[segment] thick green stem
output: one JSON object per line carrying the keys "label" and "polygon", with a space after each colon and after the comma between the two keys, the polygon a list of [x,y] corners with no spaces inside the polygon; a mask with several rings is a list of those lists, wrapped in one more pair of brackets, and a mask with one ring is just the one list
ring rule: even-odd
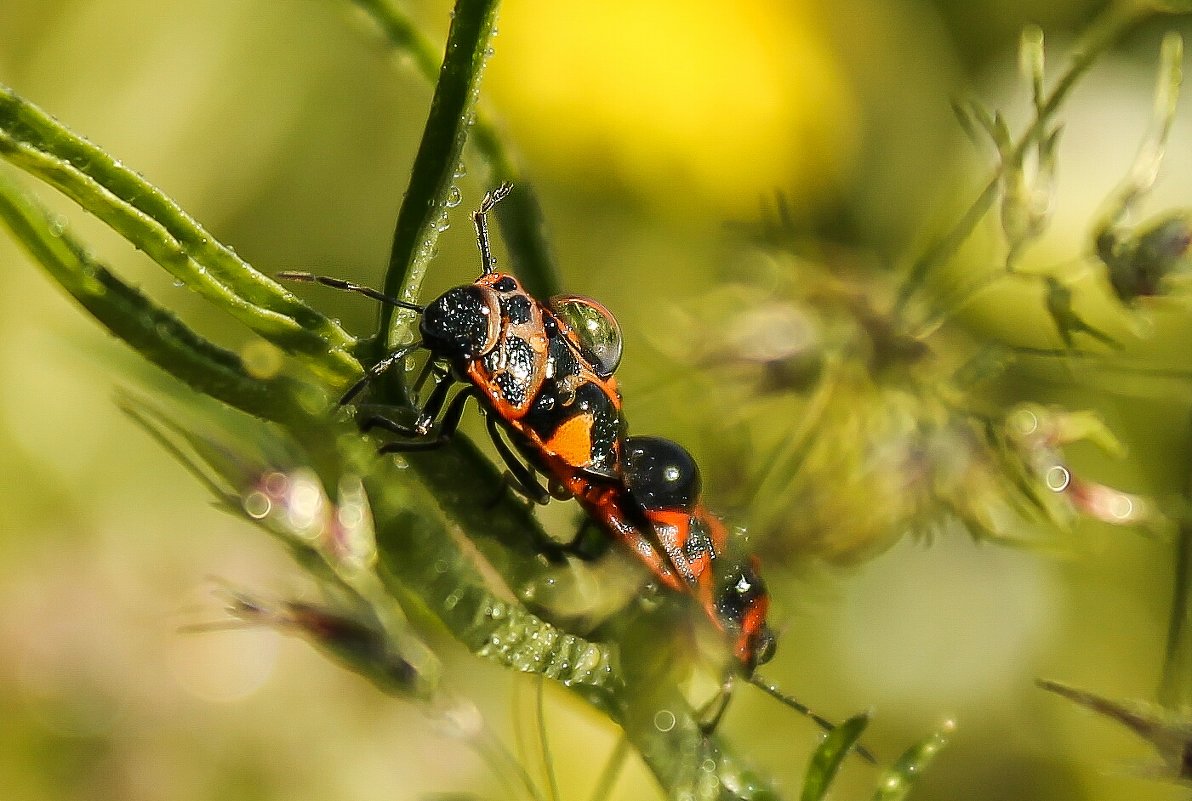
{"label": "thick green stem", "polygon": [[[525,180],[508,150],[504,145],[491,118],[480,108],[476,108],[469,142],[475,153],[490,165],[492,187],[507,182],[514,183],[514,190],[495,210],[514,270],[530,293],[543,299],[560,293],[556,269],[545,232],[545,222],[536,196],[530,184]],[[399,7],[389,0],[352,0],[356,5],[369,14],[395,49],[407,54],[416,70],[429,82],[435,83],[439,77],[440,60],[432,43],[419,32],[413,22]]]}

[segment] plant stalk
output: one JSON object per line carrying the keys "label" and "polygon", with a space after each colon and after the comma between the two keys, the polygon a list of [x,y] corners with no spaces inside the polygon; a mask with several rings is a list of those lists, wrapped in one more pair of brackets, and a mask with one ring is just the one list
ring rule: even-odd
{"label": "plant stalk", "polygon": [[[460,163],[462,149],[471,125],[483,67],[488,55],[499,0],[456,0],[443,62],[432,100],[431,107],[397,220],[389,263],[383,289],[387,295],[412,303],[417,302],[427,267],[435,254],[439,235],[446,227],[449,208],[454,202],[450,197]],[[375,357],[379,358],[402,342],[412,341],[415,313],[385,305],[381,309]]]}
{"label": "plant stalk", "polygon": [[1160,685],[1157,694],[1159,702],[1164,706],[1177,712],[1192,708],[1192,517],[1186,515],[1180,524],[1174,546],[1174,572],[1171,608],[1166,649]]}

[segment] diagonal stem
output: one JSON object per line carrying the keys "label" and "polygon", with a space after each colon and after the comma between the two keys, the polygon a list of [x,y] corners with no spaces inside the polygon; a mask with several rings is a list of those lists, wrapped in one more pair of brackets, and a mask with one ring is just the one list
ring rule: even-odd
{"label": "diagonal stem", "polygon": [[1157,694],[1158,701],[1167,708],[1179,711],[1192,707],[1192,520],[1185,515],[1185,519],[1181,521],[1174,545],[1174,571],[1171,607],[1166,648],[1160,684]]}

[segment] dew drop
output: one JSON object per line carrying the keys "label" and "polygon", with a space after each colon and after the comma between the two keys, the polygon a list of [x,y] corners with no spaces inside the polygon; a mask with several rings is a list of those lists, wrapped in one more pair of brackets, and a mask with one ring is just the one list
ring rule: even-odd
{"label": "dew drop", "polygon": [[1120,494],[1110,500],[1109,505],[1109,513],[1115,518],[1119,520],[1127,520],[1133,515],[1134,509],[1134,503],[1131,498],[1122,494]]}
{"label": "dew drop", "polygon": [[1061,492],[1067,489],[1071,481],[1071,474],[1063,465],[1055,465],[1048,469],[1045,478],[1045,482],[1050,489],[1056,492]]}
{"label": "dew drop", "polygon": [[258,520],[265,518],[270,512],[272,508],[272,503],[268,496],[264,493],[258,490],[254,490],[246,495],[243,499],[243,506],[246,513],[251,517]]}
{"label": "dew drop", "polygon": [[1027,409],[1023,409],[1014,414],[1012,418],[1012,424],[1020,436],[1029,436],[1037,432],[1039,428],[1040,422],[1036,414]]}
{"label": "dew drop", "polygon": [[672,730],[677,722],[675,716],[671,711],[663,709],[657,712],[654,717],[654,725],[657,730],[664,733]]}

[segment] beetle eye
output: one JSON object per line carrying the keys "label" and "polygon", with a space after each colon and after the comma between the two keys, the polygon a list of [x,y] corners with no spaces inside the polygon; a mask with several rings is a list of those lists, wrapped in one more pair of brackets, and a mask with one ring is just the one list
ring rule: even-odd
{"label": "beetle eye", "polygon": [[553,312],[575,332],[582,347],[593,360],[593,365],[601,376],[607,377],[615,371],[621,359],[622,351],[622,338],[618,323],[609,311],[601,304],[591,299],[579,296],[557,296],[550,299],[549,306]]}

